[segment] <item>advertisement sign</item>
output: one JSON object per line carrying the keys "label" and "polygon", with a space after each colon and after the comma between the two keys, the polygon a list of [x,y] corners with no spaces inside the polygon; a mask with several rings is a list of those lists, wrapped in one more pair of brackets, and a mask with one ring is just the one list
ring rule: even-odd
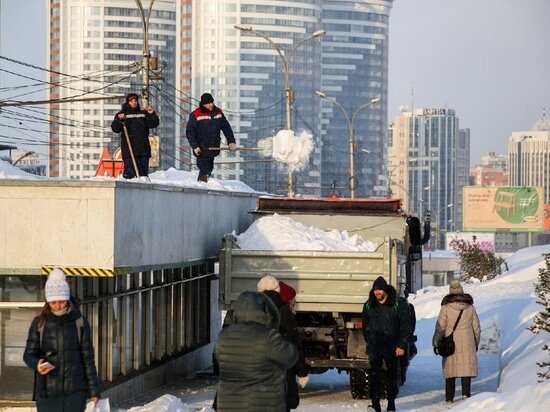
{"label": "advertisement sign", "polygon": [[544,230],[544,204],[543,187],[520,187],[502,186],[494,187],[468,186],[463,188],[464,202],[464,231],[495,232],[539,232]]}
{"label": "advertisement sign", "polygon": [[495,233],[469,232],[446,232],[446,250],[451,250],[450,246],[450,242],[456,239],[460,239],[470,243],[474,243],[474,241],[479,243],[483,243],[492,245],[493,249],[495,248]]}

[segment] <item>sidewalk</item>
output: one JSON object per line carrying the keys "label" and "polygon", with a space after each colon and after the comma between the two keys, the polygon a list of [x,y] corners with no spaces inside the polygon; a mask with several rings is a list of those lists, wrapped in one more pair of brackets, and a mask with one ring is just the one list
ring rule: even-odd
{"label": "sidewalk", "polygon": [[217,389],[218,377],[213,375],[211,371],[198,372],[194,377],[184,378],[174,382],[145,393],[140,396],[116,405],[111,405],[111,412],[124,412],[134,407],[141,407],[148,403],[157,399],[166,394],[173,395],[181,399],[184,405],[193,411],[206,411],[210,410]]}

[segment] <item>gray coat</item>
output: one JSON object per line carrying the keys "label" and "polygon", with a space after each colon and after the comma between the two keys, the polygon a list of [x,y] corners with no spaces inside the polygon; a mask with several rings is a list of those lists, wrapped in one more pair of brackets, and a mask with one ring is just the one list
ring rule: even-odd
{"label": "gray coat", "polygon": [[298,351],[295,345],[283,337],[278,330],[278,310],[268,297],[263,294],[255,292],[243,292],[236,301],[233,313],[233,323],[221,331],[215,346],[215,355],[219,364],[220,378],[217,399],[217,412],[282,412],[286,411],[285,392],[286,370],[293,366],[298,358]]}
{"label": "gray coat", "polygon": [[468,294],[452,294],[444,297],[438,318],[436,323],[435,330],[432,341],[433,346],[438,346],[442,337],[450,335],[461,310],[463,310],[461,318],[454,333],[455,351],[453,355],[442,359],[443,374],[445,378],[462,377],[475,377],[478,373],[477,351],[480,339],[480,324],[479,319],[473,304],[473,298]]}

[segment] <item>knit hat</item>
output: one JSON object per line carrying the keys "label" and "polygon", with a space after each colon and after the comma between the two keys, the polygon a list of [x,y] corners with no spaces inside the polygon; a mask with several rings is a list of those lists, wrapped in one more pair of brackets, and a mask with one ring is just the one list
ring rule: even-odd
{"label": "knit hat", "polygon": [[58,301],[66,301],[70,300],[70,289],[66,279],[65,275],[61,269],[56,268],[50,273],[46,282],[45,289],[45,296],[47,302]]}
{"label": "knit hat", "polygon": [[449,294],[463,294],[464,292],[462,287],[459,281],[455,279],[451,281],[449,290]]}
{"label": "knit hat", "polygon": [[129,93],[126,97],[126,103],[129,103],[130,101],[130,100],[134,99],[138,100],[139,98],[139,96],[135,93]]}
{"label": "knit hat", "polygon": [[203,105],[210,103],[214,103],[214,99],[212,95],[209,93],[205,93],[201,95],[201,97],[200,104]]}
{"label": "knit hat", "polygon": [[386,280],[381,276],[380,276],[374,281],[373,286],[373,290],[382,290],[386,292],[388,291],[388,284]]}
{"label": "knit hat", "polygon": [[271,290],[278,292],[280,292],[280,290],[279,281],[274,277],[270,275],[265,275],[265,276],[261,278],[257,285],[258,292],[270,291]]}
{"label": "knit hat", "polygon": [[281,300],[286,303],[288,303],[296,296],[296,292],[294,288],[287,284],[282,281],[279,281],[280,293]]}

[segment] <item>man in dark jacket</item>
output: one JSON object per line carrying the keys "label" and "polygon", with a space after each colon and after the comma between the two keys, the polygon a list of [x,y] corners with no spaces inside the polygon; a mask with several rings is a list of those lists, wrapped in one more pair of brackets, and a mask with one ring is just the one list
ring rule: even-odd
{"label": "man in dark jacket", "polygon": [[364,305],[362,316],[363,332],[367,347],[367,353],[370,364],[370,393],[372,405],[369,406],[369,411],[381,412],[380,400],[381,394],[381,374],[383,362],[386,364],[388,380],[387,396],[388,400],[387,411],[395,411],[395,399],[398,393],[399,381],[399,357],[404,355],[410,334],[410,325],[408,317],[408,308],[399,302],[395,288],[389,285],[384,278],[380,276],[374,282],[368,298]]}
{"label": "man in dark jacket", "polygon": [[258,292],[242,292],[234,304],[232,324],[221,331],[217,340],[214,351],[220,369],[219,387],[217,395],[217,412],[282,412],[286,411],[285,394],[285,382],[286,370],[296,362],[298,355],[296,346],[283,337],[277,329],[279,316],[276,308],[268,297]]}
{"label": "man in dark jacket", "polygon": [[[149,166],[149,159],[151,156],[151,148],[149,140],[149,129],[158,127],[160,121],[153,108],[149,105],[145,110],[141,110],[138,101],[138,94],[131,93],[126,96],[126,100],[122,107],[121,111],[116,114],[111,126],[112,131],[121,135],[121,147],[124,166],[123,177],[127,179],[144,176],[148,176]],[[134,165],[134,161],[138,170],[136,171]]]}
{"label": "man in dark jacket", "polygon": [[221,109],[214,105],[214,101],[213,96],[209,93],[204,93],[201,97],[199,106],[190,114],[186,129],[186,135],[190,145],[197,160],[197,166],[199,169],[198,181],[207,182],[213,170],[214,164],[214,158],[219,155],[220,150],[209,150],[209,148],[216,148],[220,147],[221,137],[220,133],[223,132],[228,144],[229,150],[236,151],[236,145],[234,135],[231,127],[227,119]]}

